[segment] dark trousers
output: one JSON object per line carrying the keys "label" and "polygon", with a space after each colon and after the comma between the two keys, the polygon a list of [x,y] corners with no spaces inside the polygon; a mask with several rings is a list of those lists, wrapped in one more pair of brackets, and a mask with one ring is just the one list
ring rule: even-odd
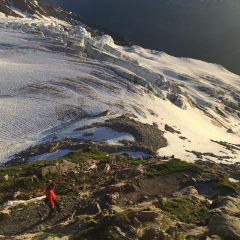
{"label": "dark trousers", "polygon": [[60,206],[57,200],[55,200],[54,203],[54,207],[51,206],[49,202],[49,213],[48,217],[52,217],[56,211],[59,212],[61,212]]}

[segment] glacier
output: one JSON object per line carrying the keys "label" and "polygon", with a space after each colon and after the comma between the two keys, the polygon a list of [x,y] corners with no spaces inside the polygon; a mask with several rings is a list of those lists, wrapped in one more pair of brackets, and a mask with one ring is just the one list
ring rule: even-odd
{"label": "glacier", "polygon": [[[164,135],[168,142],[168,146],[158,150],[158,156],[174,156],[183,160],[193,161],[198,159],[198,153],[202,153],[202,159],[226,163],[240,163],[240,76],[232,73],[218,65],[188,58],[176,58],[165,53],[146,49],[136,46],[128,47],[115,44],[112,38],[108,35],[94,36],[88,31],[85,25],[80,23],[76,26],[54,17],[45,16],[34,18],[13,9],[22,18],[0,15],[0,162],[4,163],[11,159],[14,155],[34,145],[52,140],[53,136],[62,139],[69,137],[95,141],[102,141],[106,140],[111,144],[121,144],[121,139],[135,141],[133,136],[104,129],[92,129],[91,124],[124,115],[134,116],[137,121],[149,124],[155,123],[161,131],[165,131]],[[97,133],[84,138],[84,131],[76,133],[77,128],[88,127]],[[166,125],[172,126],[178,133],[166,131]],[[105,116],[100,115],[107,110],[112,114]]]}

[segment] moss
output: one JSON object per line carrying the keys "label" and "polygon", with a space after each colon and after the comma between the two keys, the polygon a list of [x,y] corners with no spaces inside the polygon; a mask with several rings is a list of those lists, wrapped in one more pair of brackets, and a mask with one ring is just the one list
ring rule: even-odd
{"label": "moss", "polygon": [[178,172],[189,171],[196,172],[194,173],[199,173],[201,170],[202,169],[198,166],[192,163],[185,162],[177,159],[173,159],[173,160],[168,161],[161,164],[156,165],[147,167],[146,169],[145,176],[147,177],[151,177],[162,176]]}
{"label": "moss", "polygon": [[59,158],[59,160],[65,159],[66,160],[74,162],[80,162],[85,160],[88,159],[100,160],[108,158],[109,156],[106,152],[98,151],[91,152],[83,151],[77,151],[75,152],[69,153],[69,154],[63,157]]}
{"label": "moss", "polygon": [[194,200],[189,199],[186,197],[182,197],[184,198],[175,198],[167,200],[165,204],[164,202],[163,210],[170,213],[177,218],[182,221],[188,223],[193,223],[193,224],[201,222],[205,222],[209,215],[209,206],[205,204],[200,203]]}
{"label": "moss", "polygon": [[223,191],[227,193],[235,193],[239,192],[240,188],[238,184],[236,183],[231,182],[227,177],[223,176],[218,178],[217,178],[215,182],[216,182],[218,188]]}

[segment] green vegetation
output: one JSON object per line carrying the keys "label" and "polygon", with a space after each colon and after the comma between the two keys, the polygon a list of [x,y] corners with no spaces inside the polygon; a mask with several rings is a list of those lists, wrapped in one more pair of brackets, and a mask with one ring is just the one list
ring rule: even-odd
{"label": "green vegetation", "polygon": [[209,215],[209,206],[207,205],[194,200],[194,201],[186,197],[183,197],[179,198],[175,198],[167,200],[164,204],[163,209],[165,211],[169,212],[180,220],[187,223],[194,223],[205,222],[207,218]]}
{"label": "green vegetation", "polygon": [[231,182],[227,177],[222,176],[222,177],[217,178],[216,181],[217,187],[221,189],[219,190],[226,191],[228,193],[235,193],[240,192],[240,188],[239,184]]}
{"label": "green vegetation", "polygon": [[64,159],[68,161],[75,162],[79,163],[80,162],[91,159],[98,160],[108,159],[110,155],[105,152],[99,151],[89,152],[81,151],[77,151],[75,152],[69,153],[69,154],[63,157],[59,158],[59,160],[63,160]]}
{"label": "green vegetation", "polygon": [[201,170],[202,169],[198,166],[192,163],[188,163],[177,159],[172,159],[174,160],[167,161],[161,164],[150,166],[146,167],[145,177],[151,177],[162,176],[178,172],[189,171],[196,173],[199,173]]}

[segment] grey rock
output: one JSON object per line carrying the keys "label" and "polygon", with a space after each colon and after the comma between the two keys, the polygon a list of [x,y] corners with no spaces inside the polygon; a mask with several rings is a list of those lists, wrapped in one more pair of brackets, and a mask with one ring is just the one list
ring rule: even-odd
{"label": "grey rock", "polygon": [[224,214],[220,212],[219,213],[215,212],[211,218],[210,218],[208,226],[211,234],[215,234],[218,235],[224,239],[239,240],[240,238],[240,221],[239,217],[229,216],[231,215]]}
{"label": "grey rock", "polygon": [[58,163],[45,166],[39,169],[39,170],[38,174],[43,177],[45,177],[50,174],[62,174],[68,172],[69,172],[76,169],[80,165],[64,160],[63,161]]}

